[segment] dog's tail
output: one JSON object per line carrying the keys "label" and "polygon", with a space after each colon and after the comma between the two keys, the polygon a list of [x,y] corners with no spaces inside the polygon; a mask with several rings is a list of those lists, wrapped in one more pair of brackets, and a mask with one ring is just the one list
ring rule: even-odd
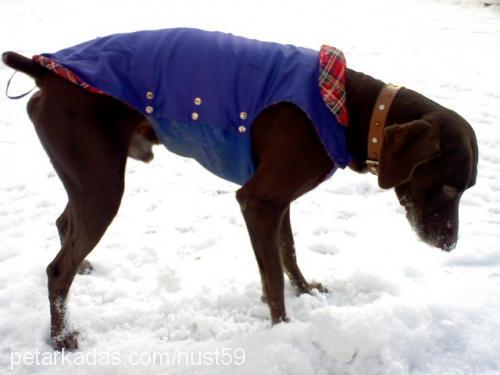
{"label": "dog's tail", "polygon": [[48,70],[35,62],[31,59],[12,51],[7,51],[2,54],[2,59],[5,64],[10,67],[14,69],[24,73],[32,77],[39,87],[39,80],[47,74]]}

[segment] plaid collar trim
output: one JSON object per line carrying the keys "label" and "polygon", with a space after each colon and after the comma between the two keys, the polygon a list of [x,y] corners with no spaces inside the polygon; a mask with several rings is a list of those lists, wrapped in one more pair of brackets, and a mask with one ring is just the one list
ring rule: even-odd
{"label": "plaid collar trim", "polygon": [[346,64],[344,54],[339,49],[327,45],[323,45],[320,51],[319,60],[320,68],[319,81],[320,93],[326,105],[335,116],[341,125],[347,127],[348,123],[348,115],[346,105],[345,78]]}

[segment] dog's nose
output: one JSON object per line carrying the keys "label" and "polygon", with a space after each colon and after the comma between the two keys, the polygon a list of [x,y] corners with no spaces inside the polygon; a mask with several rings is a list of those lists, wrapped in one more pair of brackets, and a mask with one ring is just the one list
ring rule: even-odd
{"label": "dog's nose", "polygon": [[455,242],[444,242],[442,246],[441,247],[442,250],[449,252],[455,249],[457,243]]}
{"label": "dog's nose", "polygon": [[457,236],[450,233],[447,235],[440,237],[435,245],[445,251],[449,252],[456,248],[458,238],[457,237]]}

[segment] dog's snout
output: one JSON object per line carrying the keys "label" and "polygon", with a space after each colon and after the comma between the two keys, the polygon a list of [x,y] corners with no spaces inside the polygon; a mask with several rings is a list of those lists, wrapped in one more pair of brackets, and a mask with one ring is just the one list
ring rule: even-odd
{"label": "dog's snout", "polygon": [[439,233],[435,238],[436,246],[443,250],[448,252],[453,250],[456,246],[458,238],[458,231],[455,225],[454,226],[451,220],[447,220],[442,227],[441,231],[437,232]]}
{"label": "dog's snout", "polygon": [[441,250],[448,252],[454,250],[457,244],[457,239],[455,238],[444,238],[438,246]]}

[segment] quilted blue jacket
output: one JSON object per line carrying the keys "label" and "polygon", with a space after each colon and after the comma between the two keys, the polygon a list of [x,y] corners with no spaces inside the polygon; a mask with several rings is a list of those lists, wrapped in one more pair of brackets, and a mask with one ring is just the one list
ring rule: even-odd
{"label": "quilted blue jacket", "polygon": [[345,128],[325,104],[319,88],[319,51],[292,46],[253,40],[222,33],[183,28],[118,34],[99,38],[50,54],[42,54],[46,59],[76,75],[80,81],[118,99],[144,114],[153,126],[159,139],[169,150],[180,155],[193,158],[216,175],[242,185],[254,174],[256,167],[252,156],[251,133],[252,123],[262,110],[276,103],[289,102],[296,104],[309,116],[315,126],[322,143],[336,166],[345,167],[351,159],[346,144]]}

